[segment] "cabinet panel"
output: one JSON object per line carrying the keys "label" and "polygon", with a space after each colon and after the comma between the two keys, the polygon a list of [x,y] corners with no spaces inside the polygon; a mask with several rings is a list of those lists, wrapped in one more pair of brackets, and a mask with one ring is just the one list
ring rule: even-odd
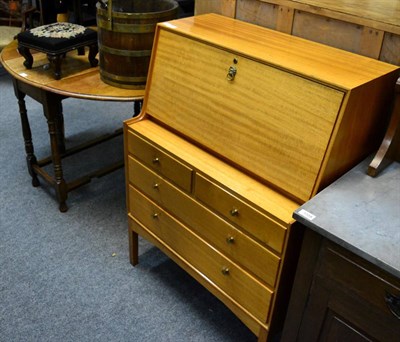
{"label": "cabinet panel", "polygon": [[[238,54],[220,49],[161,30],[157,50],[157,55],[152,72],[152,83],[147,106],[148,113],[192,139],[209,148],[231,161],[240,165],[297,198],[305,200],[310,197],[320,169],[344,95],[343,92],[244,57]],[[233,81],[227,80],[227,74],[230,67],[235,67],[237,71]],[[170,92],[178,94],[171,98]]]}
{"label": "cabinet panel", "polygon": [[394,326],[398,326],[397,331],[400,337],[400,326],[397,318],[391,312],[387,302],[388,298],[392,296],[400,298],[400,282],[392,279],[392,283],[387,277],[386,279],[379,275],[372,272],[370,267],[365,268],[362,264],[351,259],[347,255],[343,255],[334,245],[330,245],[324,250],[323,259],[316,273],[316,277],[323,279],[331,279],[336,283],[338,287],[342,287],[344,292],[350,292],[360,298],[360,301],[367,303],[381,314],[386,320],[391,321]]}
{"label": "cabinet panel", "polygon": [[400,297],[400,280],[396,278],[349,251],[323,237],[311,230],[307,230],[304,239],[289,308],[281,341],[377,341],[388,342],[397,341],[400,331],[399,319],[394,316],[385,301],[388,293]]}
{"label": "cabinet panel", "polygon": [[366,336],[363,332],[354,327],[348,322],[344,319],[335,315],[335,313],[328,311],[324,324],[322,331],[324,332],[321,335],[321,340],[328,342],[346,341],[357,342],[366,342],[371,341],[370,337]]}
{"label": "cabinet panel", "polygon": [[[238,229],[231,225],[208,209],[198,203],[189,196],[180,191],[138,162],[129,157],[130,182],[137,188],[165,209],[172,213],[184,223],[192,229],[193,231],[243,267],[252,272],[262,280],[274,288],[276,281],[280,262],[280,258],[264,247],[254,241]],[[131,200],[129,209],[132,214],[136,215],[139,209],[135,207]],[[158,184],[158,188],[154,188],[154,184]]]}
{"label": "cabinet panel", "polygon": [[266,321],[273,292],[248,274],[230,260],[225,257],[212,247],[173,218],[165,211],[150,201],[136,190],[130,187],[130,200],[135,209],[135,217],[166,244],[188,262],[201,272],[210,281],[216,284],[225,292],[245,308],[254,314],[255,317],[262,322]]}

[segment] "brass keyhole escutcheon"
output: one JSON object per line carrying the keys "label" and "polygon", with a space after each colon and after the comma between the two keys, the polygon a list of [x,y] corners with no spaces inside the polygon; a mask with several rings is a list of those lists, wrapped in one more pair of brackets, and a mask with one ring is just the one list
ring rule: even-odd
{"label": "brass keyhole escutcheon", "polygon": [[233,81],[235,77],[237,72],[237,68],[233,66],[231,66],[230,68],[229,66],[228,72],[226,78],[227,76],[227,80],[232,81]]}

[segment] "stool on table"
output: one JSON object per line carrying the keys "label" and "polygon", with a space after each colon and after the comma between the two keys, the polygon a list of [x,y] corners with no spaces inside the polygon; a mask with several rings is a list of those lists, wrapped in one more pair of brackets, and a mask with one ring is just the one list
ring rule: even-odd
{"label": "stool on table", "polygon": [[84,54],[84,47],[88,45],[89,49],[88,59],[91,67],[96,67],[99,61],[95,58],[98,52],[97,31],[76,24],[61,22],[51,24],[42,26],[19,33],[17,37],[18,43],[18,52],[25,58],[24,65],[27,69],[31,69],[33,64],[33,58],[30,49],[42,52],[46,54],[51,66],[54,70],[54,78],[57,80],[61,78],[61,69],[62,59],[66,53],[77,48],[79,54]]}

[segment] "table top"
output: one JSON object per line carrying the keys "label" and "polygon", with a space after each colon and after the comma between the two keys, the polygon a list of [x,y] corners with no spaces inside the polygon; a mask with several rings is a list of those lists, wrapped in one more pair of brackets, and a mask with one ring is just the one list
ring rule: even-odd
{"label": "table top", "polygon": [[23,63],[25,59],[19,53],[17,49],[17,41],[14,41],[3,49],[0,55],[0,60],[6,70],[15,78],[21,81],[42,89],[65,96],[93,100],[116,101],[133,101],[143,99],[145,89],[125,89],[112,86],[105,83],[100,79],[99,67],[90,67],[87,53],[83,56],[79,56],[76,50],[70,51],[63,60],[61,68],[62,76],[61,80],[55,80],[53,70],[44,67],[48,62],[46,55],[32,50],[31,51],[34,60],[32,69],[26,69]]}
{"label": "table top", "polygon": [[259,0],[261,1],[289,7],[333,18],[350,22],[393,33],[400,34],[400,0],[313,0]]}
{"label": "table top", "polygon": [[372,158],[368,158],[295,211],[293,217],[298,221],[321,235],[353,252],[395,276],[400,278],[400,163],[394,162],[385,169],[375,178],[369,176],[365,173]]}

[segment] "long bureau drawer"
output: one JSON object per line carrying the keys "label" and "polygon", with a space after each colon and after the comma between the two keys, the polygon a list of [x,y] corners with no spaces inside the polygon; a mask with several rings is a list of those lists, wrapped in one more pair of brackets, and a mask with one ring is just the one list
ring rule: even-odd
{"label": "long bureau drawer", "polygon": [[230,260],[224,256],[206,242],[200,238],[158,206],[152,202],[131,186],[130,188],[129,195],[131,206],[134,208],[135,218],[162,241],[203,274],[220,288],[224,292],[231,297],[247,310],[253,314],[261,323],[266,321],[273,292]]}
{"label": "long bureau drawer", "polygon": [[[129,160],[129,182],[163,208],[172,213],[180,220],[188,226],[197,234],[224,253],[226,255],[253,273],[263,281],[274,288],[276,282],[278,271],[280,264],[280,258],[276,255],[250,238],[239,230],[197,202],[192,198],[179,190],[163,179],[138,161],[130,157]],[[140,209],[133,204],[130,196],[130,211],[134,216],[139,215]]]}
{"label": "long bureau drawer", "polygon": [[154,170],[172,181],[187,192],[191,192],[192,180],[192,169],[180,162],[170,155],[130,131],[128,134],[128,151],[145,164]]}

